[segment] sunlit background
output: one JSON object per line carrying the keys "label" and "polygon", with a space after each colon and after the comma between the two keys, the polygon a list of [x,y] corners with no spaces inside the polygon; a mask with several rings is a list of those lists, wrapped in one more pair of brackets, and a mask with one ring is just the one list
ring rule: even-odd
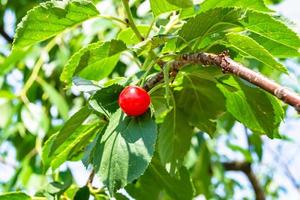
{"label": "sunlit background", "polygon": [[[266,174],[275,181],[269,187],[270,191],[280,188],[280,199],[300,199],[300,120],[296,112],[290,108],[287,110],[288,116],[281,127],[281,134],[286,136],[286,140],[272,140],[263,136],[264,148],[262,163],[253,167],[259,178],[262,174]],[[212,142],[211,146],[215,146],[218,152],[231,160],[243,160],[245,152],[238,153],[228,148],[227,144],[242,146],[247,146],[247,140],[245,136],[245,130],[243,126],[239,124],[235,126],[231,136],[220,137],[216,143]],[[16,152],[13,146],[8,141],[3,141],[0,145],[0,192],[1,190],[1,183],[5,183],[11,179],[15,172],[16,168],[19,164],[16,159]],[[300,0],[283,0],[283,2],[271,7],[283,16],[298,33],[300,32]],[[291,73],[290,75],[282,75],[282,81],[287,87],[291,87],[295,90],[300,93],[300,66],[298,60],[287,60],[284,63]],[[63,169],[69,167],[78,185],[83,186],[86,182],[89,173],[80,162],[68,162],[64,165],[60,167]],[[19,92],[23,85],[23,73],[17,69],[13,69],[7,77],[5,81],[12,85],[15,93]],[[9,36],[13,37],[16,24],[16,20],[13,12],[7,10],[4,15],[5,29]],[[40,115],[41,105],[37,102],[36,104],[32,104],[32,108],[37,115],[31,119],[29,116],[27,124],[31,124],[31,129],[40,129],[38,120]],[[225,175],[251,188],[247,178],[241,172],[229,172]],[[236,195],[236,199],[242,199],[246,197],[254,198],[252,190],[239,188],[235,188]],[[96,7],[103,13],[110,14],[112,1],[106,0],[99,3]],[[0,125],[6,123],[1,115],[6,112],[12,112],[12,110],[7,110],[5,106],[7,100],[0,98]],[[29,194],[34,194],[41,185],[37,185],[35,180],[43,177],[30,178],[32,181],[28,190]],[[10,50],[8,49],[6,40],[0,37],[0,52],[4,55],[8,55]],[[142,16],[148,12],[150,8],[149,2],[145,1],[138,9],[138,14]],[[84,30],[89,34],[92,30],[93,22],[89,21],[84,24]],[[42,68],[51,72],[55,66],[52,62]],[[132,65],[132,67],[127,73],[128,75],[134,73],[139,67]],[[129,58],[125,56],[121,58],[126,62],[130,62]],[[72,91],[75,95],[80,93],[74,87]],[[28,66],[32,66],[34,61],[27,60]],[[54,108],[50,111],[55,115],[58,111]],[[42,130],[38,132],[42,138],[44,133]],[[221,187],[216,192],[220,193],[224,192]],[[60,119],[54,123],[61,124]],[[99,184],[97,178],[93,183]],[[5,134],[2,130],[0,134]],[[203,197],[198,198],[203,200]]]}

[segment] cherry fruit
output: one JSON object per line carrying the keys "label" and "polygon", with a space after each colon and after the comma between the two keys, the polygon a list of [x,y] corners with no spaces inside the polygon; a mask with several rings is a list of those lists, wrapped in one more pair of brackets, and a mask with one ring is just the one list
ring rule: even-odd
{"label": "cherry fruit", "polygon": [[119,96],[118,102],[123,112],[130,116],[137,116],[141,115],[145,113],[149,107],[151,100],[149,94],[143,88],[136,86],[127,86],[127,87],[123,89]]}

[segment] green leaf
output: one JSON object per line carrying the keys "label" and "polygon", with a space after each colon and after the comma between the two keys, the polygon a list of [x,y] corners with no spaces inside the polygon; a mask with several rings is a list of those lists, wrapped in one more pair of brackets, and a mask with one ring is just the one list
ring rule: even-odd
{"label": "green leaf", "polygon": [[159,162],[157,158],[153,158],[150,165],[146,171],[139,179],[135,184],[131,184],[125,187],[126,190],[130,195],[136,199],[151,200],[155,199],[159,199],[162,190],[165,190],[169,198],[164,199],[183,200],[191,200],[193,196],[193,187],[190,179],[189,174],[186,168],[182,167],[178,170],[179,172],[176,177],[172,177]]}
{"label": "green leaf", "polygon": [[74,158],[78,161],[78,156],[82,153],[91,141],[95,136],[98,133],[102,130],[106,123],[102,122],[95,122],[97,123],[93,123],[86,125],[82,125],[75,130],[72,134],[72,135],[67,138],[55,151],[51,156],[50,151],[54,141],[55,141],[58,134],[55,134],[50,137],[44,145],[43,148],[42,155],[42,159],[46,170],[50,165],[51,165],[53,169],[54,169],[58,168],[61,164],[68,160],[73,160]]}
{"label": "green leaf", "polygon": [[94,92],[100,89],[101,87],[89,80],[83,79],[79,77],[73,77],[72,81],[77,90],[82,91],[80,92],[85,92],[90,93]]}
{"label": "green leaf", "polygon": [[104,88],[103,88],[99,90],[90,98],[89,103],[92,108],[98,112],[99,112],[108,116],[115,112],[119,107],[118,102],[119,95],[124,88],[123,86],[116,84],[114,84],[108,87]]}
{"label": "green leaf", "polygon": [[50,154],[51,155],[55,152],[57,148],[61,145],[70,137],[71,137],[75,130],[82,125],[82,124],[87,118],[91,113],[93,111],[87,106],[86,106],[82,108],[69,119],[64,125],[55,138],[51,147]]}
{"label": "green leaf", "polygon": [[15,67],[16,67],[16,63],[23,59],[25,59],[24,58],[28,52],[30,52],[27,48],[27,51],[19,49],[20,50],[16,50],[12,51],[11,52],[3,61],[1,59],[0,62],[0,75],[3,75],[7,73],[12,69]]}
{"label": "green leaf", "polygon": [[283,65],[276,61],[274,57],[262,46],[256,42],[256,41],[249,37],[248,36],[235,33],[230,33],[226,35],[227,39],[231,46],[238,50],[241,54],[247,57],[253,58],[263,63],[267,66],[273,69],[276,69],[282,72],[287,72],[287,70]]}
{"label": "green leaf", "polygon": [[202,13],[201,13],[192,18],[185,24],[183,26],[179,33],[179,35],[187,41],[190,41],[194,39],[199,38],[200,38],[201,41],[204,37],[214,33],[220,32],[240,25],[240,20],[242,16],[245,11],[239,10],[241,9],[225,8],[218,8]]}
{"label": "green leaf", "polygon": [[153,12],[154,16],[157,16],[163,13],[170,12],[170,11],[179,10],[180,8],[176,6],[171,4],[166,0],[150,0],[150,4],[152,12]]}
{"label": "green leaf", "polygon": [[81,188],[76,192],[76,194],[74,198],[74,200],[88,200],[90,195],[90,192],[88,186],[85,186]]}
{"label": "green leaf", "polygon": [[172,106],[171,108],[167,103],[165,96],[165,92],[164,88],[163,88],[155,91],[150,94],[151,98],[151,103],[154,109],[154,114],[156,123],[162,123],[167,114],[172,110]]}
{"label": "green leaf", "polygon": [[249,9],[266,12],[270,12],[271,10],[268,8],[266,6],[263,0],[228,0],[224,1],[216,0],[206,0],[200,5],[202,13],[203,12],[212,9],[222,7],[220,8],[232,7],[236,7],[246,9],[248,10]]}
{"label": "green leaf", "polygon": [[94,150],[93,164],[95,169],[98,173],[104,183],[108,188],[111,194],[121,187],[122,187],[136,179],[143,174],[151,160],[153,155],[157,132],[155,123],[151,118],[149,113],[144,114],[143,116],[135,117],[127,117],[120,109],[111,116],[107,129],[97,143]]}
{"label": "green leaf", "polygon": [[254,152],[255,152],[260,162],[262,160],[263,152],[263,141],[260,136],[260,135],[256,133],[252,133],[249,138],[250,142],[251,146],[250,144],[250,149]]}
{"label": "green leaf", "polygon": [[[140,42],[140,40],[133,31],[132,28],[127,28],[120,31],[117,37],[117,39],[123,41],[127,46],[136,44]],[[149,26],[147,25],[137,25],[137,28],[142,35],[145,37],[149,30]]]}
{"label": "green leaf", "polygon": [[185,167],[181,167],[179,170],[179,174],[178,175],[179,179],[172,177],[158,161],[154,159],[154,161],[150,164],[149,169],[149,170],[152,175],[152,176],[161,187],[164,188],[170,197],[175,200],[190,200],[193,198],[193,194],[194,192],[189,173]]}
{"label": "green leaf", "polygon": [[203,68],[200,66],[192,66],[190,67],[185,67],[178,75],[175,82],[176,86],[175,90],[179,90],[175,94],[176,102],[178,106],[184,113],[186,119],[193,125],[197,127],[201,130],[206,132],[212,136],[216,128],[216,124],[215,120],[225,112],[225,99],[222,93],[217,87],[217,83],[214,76],[221,76],[220,72],[216,69],[212,68],[208,69]]}
{"label": "green leaf", "polygon": [[5,98],[0,98],[0,113],[3,113],[0,116],[0,127],[1,129],[6,127],[11,123],[11,119],[13,116],[14,115],[13,111],[13,105],[12,105],[10,100]]}
{"label": "green leaf", "polygon": [[56,35],[62,32],[67,29],[79,24],[86,20],[91,18],[97,16],[99,13],[94,5],[90,1],[82,0],[72,0],[68,1],[50,1],[43,3],[29,11],[27,14],[18,25],[15,36],[13,44],[14,49],[26,47],[47,39]]}
{"label": "green leaf", "polygon": [[31,200],[31,197],[24,193],[20,192],[11,192],[9,193],[5,193],[0,195],[0,199],[3,200]]}
{"label": "green leaf", "polygon": [[181,110],[177,109],[175,110],[173,109],[164,119],[163,123],[159,126],[158,145],[158,150],[161,162],[164,164],[171,162],[173,165],[177,161],[181,162],[186,154],[190,148],[191,140],[193,132],[193,127],[190,126],[187,120],[185,114]]}
{"label": "green leaf", "polygon": [[101,42],[93,43],[84,48],[83,48],[73,55],[65,66],[61,75],[60,79],[66,83],[66,84],[70,84],[72,81],[72,77],[76,75],[86,79],[93,80],[99,80],[108,76],[112,71],[117,63],[119,59],[120,53],[126,49],[125,44],[121,41],[115,40],[110,41],[105,43]]}
{"label": "green leaf", "polygon": [[52,86],[44,81],[45,80],[40,79],[40,81],[39,81],[46,94],[47,94],[51,103],[57,107],[58,111],[64,120],[67,120],[68,117],[69,107],[63,96]]}
{"label": "green leaf", "polygon": [[241,147],[241,146],[229,143],[226,145],[232,150],[236,152],[240,152],[244,157],[245,161],[249,162],[253,162],[252,156],[248,149]]}
{"label": "green leaf", "polygon": [[198,158],[197,161],[194,166],[192,174],[191,174],[195,189],[197,193],[197,194],[201,194],[205,195],[206,199],[212,199],[211,195],[212,195],[210,190],[211,186],[211,181],[212,177],[210,173],[212,169],[211,162],[211,154],[203,137],[198,139],[201,139],[197,141],[201,142],[200,143],[199,146],[200,146],[198,154]]}
{"label": "green leaf", "polygon": [[248,12],[245,18],[241,22],[244,27],[254,34],[250,35],[253,39],[257,40],[259,44],[263,46],[271,52],[274,56],[283,57],[299,56],[300,40],[299,36],[282,22],[276,19],[269,15],[261,13],[253,12]]}
{"label": "green leaf", "polygon": [[260,133],[267,134],[271,138],[278,133],[278,128],[283,117],[283,110],[278,100],[269,94],[254,86],[248,83],[245,83],[235,78],[231,77],[226,77],[218,86],[222,91],[226,98],[226,105],[227,109],[235,118],[246,126],[253,131]]}
{"label": "green leaf", "polygon": [[181,0],[167,0],[168,3],[169,1],[169,3],[181,8],[188,8],[193,6],[193,1],[191,0],[183,0],[185,1]]}

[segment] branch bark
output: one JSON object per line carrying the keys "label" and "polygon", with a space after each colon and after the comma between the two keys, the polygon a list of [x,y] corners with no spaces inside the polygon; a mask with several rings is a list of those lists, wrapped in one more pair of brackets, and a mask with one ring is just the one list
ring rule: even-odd
{"label": "branch bark", "polygon": [[250,182],[252,186],[256,196],[256,200],[265,200],[265,195],[263,190],[260,185],[260,184],[251,167],[251,163],[243,162],[231,162],[227,163],[223,163],[223,166],[225,170],[230,171],[240,171],[244,173],[246,175]]}
{"label": "branch bark", "polygon": [[[292,106],[300,113],[300,96],[294,92],[280,85],[258,73],[236,62],[229,57],[226,53],[216,54],[208,53],[204,53],[200,52],[200,53],[189,54],[185,54],[181,55],[175,60],[171,62],[170,69],[170,74],[174,76],[176,75],[180,68],[188,64],[198,64],[206,66],[210,66],[213,65],[219,67],[225,73],[229,73],[239,77],[253,84],[270,93],[279,99],[288,104]],[[155,85],[163,80],[163,72],[161,71],[146,82],[144,86],[145,90],[149,90],[155,86]]]}

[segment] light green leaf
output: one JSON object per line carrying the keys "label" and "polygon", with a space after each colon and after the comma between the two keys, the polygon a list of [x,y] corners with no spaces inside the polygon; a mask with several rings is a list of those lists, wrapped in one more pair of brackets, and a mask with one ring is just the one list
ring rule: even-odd
{"label": "light green leaf", "polygon": [[5,193],[0,195],[0,199],[3,200],[31,200],[31,197],[24,193],[20,192],[11,192],[9,193]]}
{"label": "light green leaf", "polygon": [[217,8],[203,13],[201,13],[190,19],[182,28],[179,33],[179,35],[187,41],[190,41],[197,38],[203,39],[204,37],[214,33],[220,32],[240,25],[239,21],[243,15],[244,11],[238,9],[230,8]]}
{"label": "light green leaf", "polygon": [[171,4],[166,0],[150,0],[151,9],[155,17],[156,16],[157,16],[163,13],[170,12],[170,11],[179,10],[180,8],[176,6]]}
{"label": "light green leaf", "polygon": [[91,113],[93,111],[87,106],[86,106],[82,108],[69,119],[64,125],[55,138],[51,147],[50,151],[50,155],[54,155],[53,154],[65,141],[66,140],[73,135],[77,128],[79,128],[82,124],[87,118]]}
{"label": "light green leaf", "polygon": [[58,111],[63,119],[66,120],[67,120],[68,117],[69,107],[63,96],[54,88],[49,84],[44,81],[45,80],[40,79],[40,81],[39,81],[43,89],[48,96],[51,103],[57,107]]}
{"label": "light green leaf", "polygon": [[226,35],[226,36],[230,45],[236,49],[243,55],[247,57],[253,58],[263,63],[267,66],[273,69],[276,69],[282,72],[287,72],[287,70],[283,65],[276,61],[274,57],[262,46],[256,42],[256,41],[249,37],[248,36],[235,33],[230,33]]}
{"label": "light green leaf", "polygon": [[279,42],[254,33],[251,33],[249,36],[266,49],[274,56],[280,58],[300,57],[300,54],[298,50],[294,48],[279,43]]}
{"label": "light green leaf", "polygon": [[282,22],[276,19],[269,15],[261,13],[253,12],[248,12],[245,18],[241,22],[245,28],[256,35],[252,35],[254,39],[258,41],[260,45],[264,46],[267,49],[275,56],[284,57],[299,56],[300,40],[299,36]]}
{"label": "light green leaf", "polygon": [[222,8],[231,7],[236,7],[245,9],[249,9],[266,12],[270,12],[271,10],[268,8],[266,6],[263,0],[227,0],[223,1],[217,0],[205,0],[200,6],[202,12],[207,11],[207,10],[222,7]]}
{"label": "light green leaf", "polygon": [[11,119],[13,115],[13,105],[12,105],[10,100],[5,98],[0,98],[0,113],[3,113],[0,116],[0,128],[4,128],[11,123]]}
{"label": "light green leaf", "polygon": [[26,47],[47,39],[56,35],[62,32],[68,28],[70,28],[84,21],[93,17],[97,16],[99,13],[94,5],[90,1],[84,0],[72,0],[68,1],[50,1],[43,3],[29,11],[27,14],[18,25],[15,36],[13,44],[14,49]]}
{"label": "light green leaf", "polygon": [[1,60],[0,61],[0,75],[3,75],[7,73],[16,66],[16,63],[23,59],[30,50],[27,49],[27,51],[19,49],[11,52],[5,59]]}
{"label": "light green leaf", "polygon": [[116,84],[114,84],[110,86],[99,90],[90,98],[89,103],[92,108],[97,111],[108,116],[115,112],[119,107],[118,102],[119,95],[124,88],[123,86]]}
{"label": "light green leaf", "polygon": [[111,116],[107,129],[97,143],[94,150],[93,164],[95,169],[98,173],[104,183],[109,189],[110,193],[114,193],[118,189],[133,181],[143,174],[151,160],[154,152],[157,132],[155,123],[151,118],[149,113],[144,114],[143,116],[135,117],[127,117],[120,109]]}
{"label": "light green leaf", "polygon": [[151,103],[153,107],[154,111],[153,113],[154,113],[156,123],[162,123],[167,114],[172,110],[172,106],[171,108],[167,103],[165,96],[165,92],[164,88],[163,88],[155,91],[150,94],[151,96]]}
{"label": "light green leaf", "polygon": [[248,149],[246,148],[241,147],[241,146],[229,143],[226,145],[232,150],[236,152],[240,152],[244,157],[245,161],[250,162],[252,162],[253,161],[252,156]]}
{"label": "light green leaf", "polygon": [[[117,39],[122,41],[127,45],[132,45],[136,44],[140,42],[140,40],[133,31],[132,28],[126,28],[119,32]],[[145,37],[149,30],[149,26],[147,25],[137,25],[137,28],[142,35]]]}
{"label": "light green leaf", "polygon": [[175,90],[179,92],[175,92],[175,96],[176,102],[178,106],[184,113],[187,120],[193,125],[197,127],[201,130],[206,132],[212,136],[215,131],[216,127],[215,120],[225,112],[225,100],[223,95],[219,89],[217,88],[217,84],[214,76],[219,76],[221,75],[219,71],[213,68],[206,69],[199,66],[193,66],[189,67],[185,67],[178,75],[175,82],[176,86]]}
{"label": "light green leaf", "polygon": [[115,40],[110,41],[105,43],[101,42],[93,43],[82,49],[73,55],[65,66],[61,75],[60,79],[66,83],[66,84],[70,84],[74,75],[91,80],[99,80],[109,75],[112,71],[117,63],[119,59],[120,53],[126,49],[125,44],[121,41]]}
{"label": "light green leaf", "polygon": [[278,132],[278,128],[283,117],[283,110],[277,99],[269,94],[254,86],[243,82],[235,78],[231,77],[227,77],[226,79],[222,80],[222,84],[218,84],[218,86],[222,91],[226,98],[226,105],[227,109],[235,118],[246,126],[253,131],[264,134],[266,134],[272,139]]}
{"label": "light green leaf", "polygon": [[188,8],[193,6],[193,1],[191,0],[167,0],[168,3],[169,1],[169,3],[181,8]]}
{"label": "light green leaf", "polygon": [[190,126],[187,120],[185,114],[181,110],[177,109],[175,110],[173,109],[164,119],[163,123],[159,126],[158,145],[158,150],[161,162],[165,164],[169,162],[173,164],[179,161],[181,162],[186,154],[190,148],[191,140],[193,132],[193,127]]}

